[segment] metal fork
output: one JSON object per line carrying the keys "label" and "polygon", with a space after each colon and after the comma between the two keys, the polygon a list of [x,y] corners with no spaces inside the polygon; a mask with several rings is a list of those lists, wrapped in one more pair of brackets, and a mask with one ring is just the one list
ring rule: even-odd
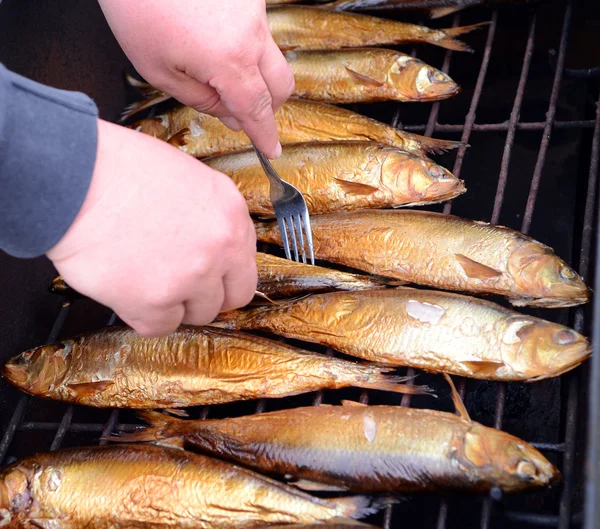
{"label": "metal fork", "polygon": [[303,262],[307,263],[303,231],[304,231],[309,252],[311,265],[314,265],[314,254],[311,225],[306,202],[301,192],[295,187],[282,179],[274,169],[266,156],[252,143],[255,151],[270,183],[270,197],[278,224],[285,252],[287,258],[292,260],[290,245],[291,240],[295,261],[300,261],[300,256]]}

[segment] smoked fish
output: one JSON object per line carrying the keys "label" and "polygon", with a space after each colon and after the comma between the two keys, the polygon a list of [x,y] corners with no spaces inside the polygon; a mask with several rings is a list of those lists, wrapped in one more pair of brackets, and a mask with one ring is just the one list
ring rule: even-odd
{"label": "smoked fish", "polygon": [[[580,276],[553,253],[552,249],[517,231],[508,228],[432,212],[408,210],[367,210],[310,217],[316,258],[359,269],[372,274],[442,289],[486,294],[498,294],[508,297],[512,305],[556,308],[578,305],[589,301],[590,292]],[[277,244],[281,243],[279,231],[276,223],[258,222],[254,224],[260,241]]]}
{"label": "smoked fish", "polygon": [[297,296],[311,293],[341,290],[372,290],[385,288],[388,282],[383,279],[365,275],[354,274],[318,266],[301,263],[268,254],[257,252],[258,283],[257,291],[272,299]]}
{"label": "smoked fish", "polygon": [[117,529],[136,528],[163,529],[170,527],[201,529],[252,529],[280,524],[309,524],[339,518],[343,521],[353,517],[361,517],[378,510],[377,503],[361,496],[331,499],[316,498],[298,489],[228,463],[175,448],[149,445],[80,447],[39,454],[16,462],[0,471],[0,525],[9,528],[36,527],[40,528],[101,529]]}
{"label": "smoked fish", "polygon": [[[399,149],[423,156],[429,153],[439,153],[459,147],[460,142],[431,138],[406,132],[349,110],[328,104],[291,98],[275,113],[281,144],[305,142],[330,141],[372,141],[393,146]],[[132,125],[134,129],[169,142],[189,154],[199,158],[250,148],[250,140],[244,132],[235,132],[228,128],[218,119],[185,106],[179,106],[170,112],[151,118],[142,120]]]}
{"label": "smoked fish", "polygon": [[426,393],[426,389],[397,383],[407,380],[385,374],[388,370],[379,366],[363,365],[302,350],[286,344],[251,335],[218,329],[185,326],[168,336],[159,338],[144,338],[128,328],[110,327],[53,344],[35,348],[18,355],[3,365],[2,374],[7,381],[29,394],[71,403],[102,407],[135,408],[174,408],[198,405],[207,405],[249,399],[287,396],[320,389],[334,389],[352,386],[401,392]]}
{"label": "smoked fish", "polygon": [[539,451],[523,441],[502,431],[473,422],[468,418],[445,412],[396,406],[369,406],[346,402],[344,406],[325,405],[282,410],[241,417],[209,420],[182,420],[156,412],[141,412],[141,417],[152,425],[148,428],[121,436],[116,440],[140,442],[182,438],[186,445],[220,458],[247,466],[258,471],[286,476],[300,487],[312,490],[333,488],[360,493],[406,493],[443,491],[486,492],[495,486],[506,492],[516,492],[540,488],[556,481],[560,473]]}
{"label": "smoked fish", "polygon": [[[258,273],[257,292],[273,299],[302,295],[310,293],[327,292],[338,290],[372,290],[384,288],[392,282],[386,279],[360,274],[355,274],[324,267],[300,263],[257,251],[256,258]],[[54,293],[75,297],[80,295],[68,285],[62,276],[58,276],[52,280],[50,290]]]}
{"label": "smoked fish", "polygon": [[[324,142],[307,144],[303,143],[285,145],[280,158],[271,162],[281,177],[301,191],[311,214],[319,214],[370,208],[385,208],[402,206],[431,204],[454,198],[466,191],[463,181],[459,180],[449,171],[430,160],[384,145],[371,142]],[[231,177],[246,199],[250,213],[264,217],[274,217],[270,195],[270,185],[253,149],[204,159],[205,164]]]}
{"label": "smoked fish", "polygon": [[446,99],[459,93],[460,88],[447,74],[413,57],[393,50],[378,48],[356,48],[337,50],[304,50],[284,52],[295,78],[295,95],[310,100],[333,103],[362,103],[391,100],[406,102],[426,102]]}
{"label": "smoked fish", "polygon": [[466,44],[453,38],[478,28],[487,23],[446,29],[433,29],[426,27],[372,16],[329,10],[320,7],[302,6],[281,6],[269,8],[267,12],[270,30],[274,40],[281,50],[317,49],[324,50],[336,50],[342,48],[358,48],[367,46],[392,45],[414,42],[422,42],[457,51],[472,51]]}
{"label": "smoked fish", "polygon": [[284,304],[258,307],[222,313],[213,325],[230,329],[260,330],[327,346],[346,354],[374,362],[397,366],[408,366],[434,372],[442,372],[474,378],[507,381],[533,381],[560,375],[576,367],[590,356],[591,346],[584,336],[564,326],[522,314],[481,299],[445,292],[400,287],[383,291],[344,292],[317,294]]}

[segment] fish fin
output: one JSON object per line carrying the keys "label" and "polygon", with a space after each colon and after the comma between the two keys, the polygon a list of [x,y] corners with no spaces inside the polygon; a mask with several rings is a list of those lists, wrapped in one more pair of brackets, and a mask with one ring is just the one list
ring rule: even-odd
{"label": "fish fin", "polygon": [[431,19],[435,19],[440,18],[459,11],[463,9],[466,6],[449,6],[445,7],[434,7],[429,10],[429,15]]}
{"label": "fish fin", "polygon": [[384,83],[359,73],[353,70],[347,66],[345,66],[346,70],[356,83],[368,86],[376,87],[380,87],[384,85]]}
{"label": "fish fin", "polygon": [[462,145],[469,146],[459,141],[444,140],[440,139],[414,135],[417,136],[416,140],[422,147],[424,153],[440,154],[450,150],[459,148]]}
{"label": "fish fin", "polygon": [[463,269],[468,278],[487,279],[498,277],[503,273],[469,258],[461,254],[454,254],[457,260]]}
{"label": "fish fin", "polygon": [[333,178],[342,188],[346,194],[353,195],[360,195],[364,196],[372,194],[378,191],[378,188],[370,185],[357,182],[348,181],[343,179],[337,178]]}
{"label": "fish fin", "polygon": [[73,395],[77,397],[89,397],[94,396],[101,393],[107,389],[111,386],[114,385],[114,381],[108,380],[101,381],[81,383],[67,384],[66,386]]}
{"label": "fish fin", "polygon": [[396,280],[388,280],[384,278],[382,280],[385,284],[386,286],[393,287],[398,287],[403,286],[409,284],[408,282]]}
{"label": "fish fin", "polygon": [[467,44],[454,38],[459,35],[465,34],[490,24],[490,22],[483,22],[478,24],[444,29],[440,31],[444,34],[444,38],[438,39],[433,42],[437,45],[450,50],[471,52],[472,54],[473,51]]}
{"label": "fish fin", "polygon": [[289,484],[306,491],[312,491],[335,492],[341,492],[349,490],[344,487],[340,487],[312,481],[302,479],[294,482],[287,482]]}
{"label": "fish fin", "polygon": [[128,85],[134,88],[138,89],[142,91],[156,91],[156,89],[149,83],[141,79],[137,79],[130,74],[125,72],[125,80]]}
{"label": "fish fin", "polygon": [[271,303],[271,304],[280,305],[281,303],[277,301],[271,299],[270,297],[263,293],[257,290],[255,292],[255,297],[259,297],[264,299]]}
{"label": "fish fin", "polygon": [[367,407],[367,405],[360,402],[347,400],[341,400],[341,402],[342,406],[349,407]]}
{"label": "fish fin", "polygon": [[353,383],[352,386],[368,389],[372,389],[384,391],[389,391],[397,393],[424,395],[430,395],[434,396],[434,394],[430,388],[426,386],[421,386],[405,383],[413,380],[413,377],[402,377],[390,375],[380,372],[368,381],[358,381]]}
{"label": "fish fin", "polygon": [[190,128],[186,127],[169,137],[166,141],[171,145],[179,148],[184,146],[187,144],[187,140],[185,138],[190,132]]}
{"label": "fish fin", "polygon": [[153,93],[149,94],[147,98],[133,103],[127,106],[122,113],[118,121],[122,123],[134,115],[142,111],[172,98],[170,96],[157,90]]}
{"label": "fish fin", "polygon": [[173,440],[177,438],[183,439],[183,437],[173,435],[173,427],[184,420],[156,411],[148,410],[137,411],[137,417],[149,424],[149,427],[142,427],[131,432],[126,432],[106,437],[106,439],[117,442],[156,442],[179,445],[182,444]]}
{"label": "fish fin", "polygon": [[394,498],[386,497],[352,496],[346,497],[337,498],[333,501],[342,507],[344,516],[356,519],[365,517],[376,513],[382,509],[397,502]]}
{"label": "fish fin", "polygon": [[459,394],[451,378],[447,373],[443,373],[443,375],[450,387],[451,391],[452,399],[456,410],[461,417],[468,422],[472,422],[467,410],[462,399]]}
{"label": "fish fin", "polygon": [[163,411],[164,413],[175,416],[181,418],[190,418],[190,416],[188,412],[182,409],[168,408],[164,408]]}
{"label": "fish fin", "polygon": [[483,376],[491,376],[495,375],[497,370],[505,365],[505,364],[501,362],[485,361],[464,361],[460,363],[462,363],[472,371],[478,375]]}

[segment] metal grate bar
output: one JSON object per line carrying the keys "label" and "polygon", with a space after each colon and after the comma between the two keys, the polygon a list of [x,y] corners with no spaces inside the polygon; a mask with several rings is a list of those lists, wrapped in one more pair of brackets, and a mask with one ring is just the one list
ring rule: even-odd
{"label": "metal grate bar", "polygon": [[[587,458],[588,464],[587,480],[585,492],[585,529],[595,529],[594,520],[600,520],[599,508],[600,492],[599,484],[600,476],[600,459],[598,455],[600,451],[600,388],[597,383],[600,378],[600,344],[598,332],[600,328],[600,296],[596,295],[594,300],[593,347],[589,380],[589,414]],[[596,123],[592,143],[592,152],[590,166],[590,184],[587,197],[583,236],[589,245],[591,241],[591,228],[593,220],[593,205],[596,201],[596,193],[591,191],[591,182],[594,181],[594,191],[596,191],[597,181],[600,164],[600,97],[596,105]],[[597,222],[598,232],[597,248],[600,249],[600,215]],[[600,267],[597,267],[596,272],[595,284],[600,286]],[[588,267],[588,260],[581,259],[582,266]],[[588,218],[588,200],[590,204],[591,218]],[[586,229],[589,225],[589,229],[586,235]]]}
{"label": "metal grate bar", "polygon": [[[563,129],[595,128],[595,120],[571,120],[567,121],[554,121],[550,128]],[[472,130],[479,132],[500,132],[509,130],[510,124],[509,120],[501,123],[479,124],[472,124]],[[437,123],[430,132],[461,132],[465,129],[465,124],[441,124]],[[530,131],[543,130],[547,127],[547,122],[519,122],[516,126],[517,130],[528,130]],[[426,131],[428,126],[423,123],[418,125],[409,125],[403,126],[403,130],[411,132],[422,132]]]}

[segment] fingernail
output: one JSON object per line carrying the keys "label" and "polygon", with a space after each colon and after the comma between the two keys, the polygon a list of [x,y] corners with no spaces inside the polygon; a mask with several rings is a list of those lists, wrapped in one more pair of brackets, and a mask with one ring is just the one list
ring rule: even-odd
{"label": "fingernail", "polygon": [[282,147],[280,142],[278,141],[277,145],[276,146],[274,154],[275,154],[275,158],[279,158],[281,156],[282,152]]}

